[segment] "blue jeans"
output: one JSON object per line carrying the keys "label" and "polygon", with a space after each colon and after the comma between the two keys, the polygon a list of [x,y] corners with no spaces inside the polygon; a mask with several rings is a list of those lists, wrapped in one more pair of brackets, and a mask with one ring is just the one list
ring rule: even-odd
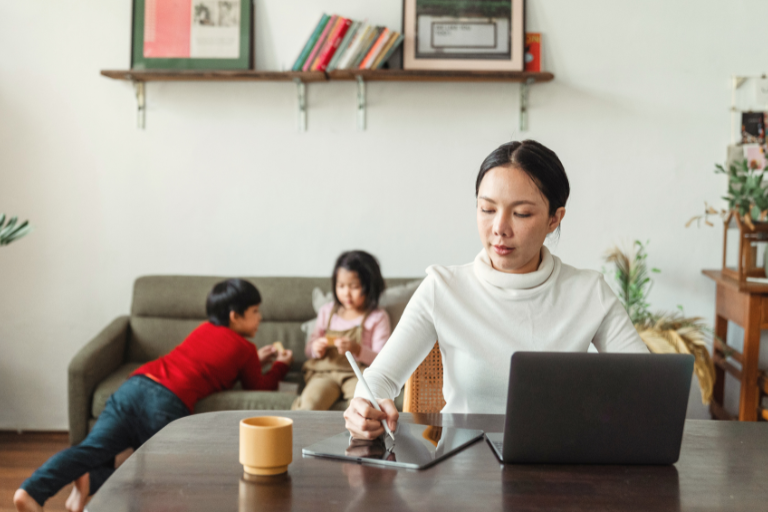
{"label": "blue jeans", "polygon": [[20,486],[42,506],[63,487],[89,472],[90,482],[90,494],[94,494],[114,471],[114,460],[116,455],[128,448],[137,449],[151,437],[169,423],[190,413],[185,404],[170,390],[146,377],[134,376],[125,382],[108,400],[104,409],[91,431],[83,442],[60,452],[52,457]]}

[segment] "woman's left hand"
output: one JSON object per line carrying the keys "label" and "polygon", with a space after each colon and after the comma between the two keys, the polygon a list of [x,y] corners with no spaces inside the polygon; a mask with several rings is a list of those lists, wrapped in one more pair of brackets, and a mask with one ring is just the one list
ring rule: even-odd
{"label": "woman's left hand", "polygon": [[344,355],[347,351],[352,352],[353,355],[358,356],[360,352],[361,346],[354,341],[345,337],[337,338],[334,343],[340,354]]}

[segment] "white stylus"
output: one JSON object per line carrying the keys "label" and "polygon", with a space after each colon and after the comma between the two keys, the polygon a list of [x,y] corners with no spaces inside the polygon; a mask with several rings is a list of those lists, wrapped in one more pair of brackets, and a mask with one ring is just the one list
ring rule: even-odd
{"label": "white stylus", "polygon": [[[368,399],[376,410],[383,412],[380,407],[377,401],[366,382],[351,352],[347,350],[346,355],[358,379],[360,384],[362,384],[362,388]],[[382,424],[386,433],[390,436],[393,441],[395,441],[395,436],[388,426],[387,422],[385,419]]]}

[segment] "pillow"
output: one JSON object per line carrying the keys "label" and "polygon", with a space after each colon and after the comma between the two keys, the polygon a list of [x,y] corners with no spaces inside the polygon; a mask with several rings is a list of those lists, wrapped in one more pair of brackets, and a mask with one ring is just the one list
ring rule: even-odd
{"label": "pillow", "polygon": [[[385,309],[389,315],[391,328],[393,330],[399,321],[408,302],[415,291],[421,283],[421,278],[404,284],[385,289],[380,298],[379,303],[379,307]],[[332,292],[324,293],[321,289],[316,287],[312,292],[312,300],[313,308],[317,314],[324,305],[334,300]],[[314,323],[309,329],[308,337],[314,328]]]}

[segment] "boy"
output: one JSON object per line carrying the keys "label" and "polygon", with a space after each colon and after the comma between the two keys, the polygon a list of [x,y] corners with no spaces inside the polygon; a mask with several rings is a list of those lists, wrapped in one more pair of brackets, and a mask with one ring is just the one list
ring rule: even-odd
{"label": "boy", "polygon": [[[240,380],[245,390],[275,390],[292,362],[291,350],[276,351],[271,345],[259,350],[244,338],[255,336],[261,320],[259,291],[250,283],[240,279],[231,279],[217,284],[207,297],[206,308],[208,320],[195,329],[183,342],[167,355],[141,366],[108,400],[105,408],[85,441],[55,455],[24,482],[14,495],[14,503],[18,511],[41,511],[45,501],[67,484],[74,481],[74,487],[66,505],[69,511],[82,512],[89,496],[97,490],[114,470],[114,457],[128,448],[136,449],[167,424],[192,412],[197,401],[214,392],[232,388],[236,380]],[[270,371],[262,376],[261,369],[262,359],[277,358]]]}

